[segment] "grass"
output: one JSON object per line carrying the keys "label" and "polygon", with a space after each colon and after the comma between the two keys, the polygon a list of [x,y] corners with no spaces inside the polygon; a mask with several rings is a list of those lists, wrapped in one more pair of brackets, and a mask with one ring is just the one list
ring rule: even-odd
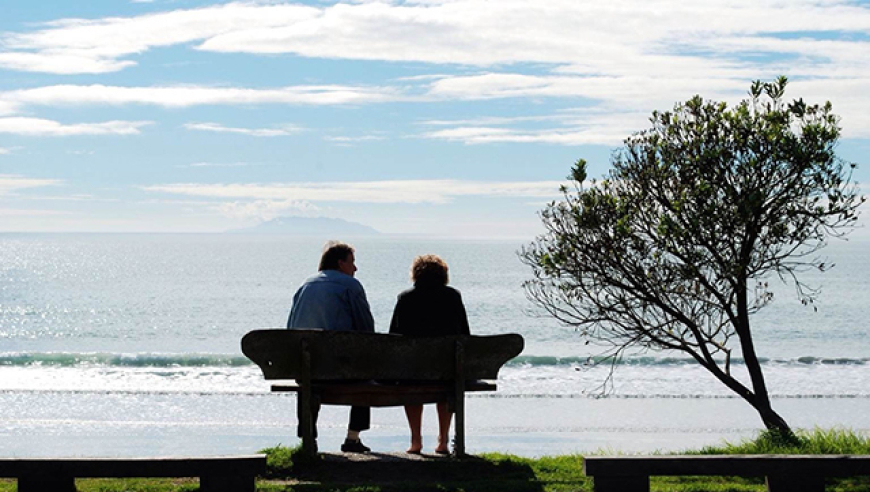
{"label": "grass", "polygon": [[[580,492],[592,492],[592,481],[583,475],[581,455],[552,456],[537,458],[527,458],[498,453],[485,454],[461,460],[442,459],[429,461],[358,462],[306,457],[300,448],[276,447],[260,450],[267,455],[267,472],[258,482],[257,490],[261,492]],[[792,440],[765,431],[753,439],[690,451],[681,454],[870,454],[870,438],[842,429],[826,430],[816,429],[812,431],[799,431]],[[652,477],[651,492],[762,492],[766,490],[763,479],[731,477]],[[193,492],[198,490],[198,481],[194,479],[85,479],[76,481],[80,492]],[[846,479],[831,479],[826,486],[826,492],[870,492],[870,477],[855,477]],[[0,480],[0,492],[15,492],[15,480]]]}
{"label": "grass", "polygon": [[843,429],[817,429],[810,431],[798,430],[792,438],[784,437],[778,433],[770,431],[763,432],[755,439],[742,441],[736,444],[726,443],[720,446],[713,446],[705,447],[696,452],[690,452],[686,454],[811,454],[870,454],[870,438],[859,435],[849,430]]}

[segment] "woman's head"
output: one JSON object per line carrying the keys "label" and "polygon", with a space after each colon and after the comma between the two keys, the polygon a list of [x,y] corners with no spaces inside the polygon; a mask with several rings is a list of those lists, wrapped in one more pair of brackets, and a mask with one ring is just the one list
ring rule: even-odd
{"label": "woman's head", "polygon": [[410,270],[411,280],[416,284],[423,283],[443,285],[447,284],[449,280],[448,271],[448,267],[445,261],[436,255],[430,254],[417,256],[413,261]]}

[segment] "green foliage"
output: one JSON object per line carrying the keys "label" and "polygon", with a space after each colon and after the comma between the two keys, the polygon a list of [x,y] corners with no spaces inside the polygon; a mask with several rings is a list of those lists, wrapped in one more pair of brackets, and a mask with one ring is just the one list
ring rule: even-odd
{"label": "green foliage", "polygon": [[278,446],[262,449],[258,453],[266,455],[267,459],[265,478],[283,478],[292,477],[296,468],[300,466],[312,466],[319,462],[319,456],[312,457],[303,452],[301,445],[293,447],[285,447],[278,445]]}
{"label": "green foliage", "polygon": [[[579,331],[588,341],[608,347],[603,355],[618,359],[628,349],[682,351],[701,364],[723,383],[755,407],[767,426],[787,431],[788,425],[772,409],[752,340],[749,317],[774,299],[765,282],[771,274],[794,284],[803,304],[810,305],[818,292],[800,281],[799,273],[811,268],[823,270],[830,266],[815,254],[831,236],[842,236],[853,227],[862,200],[850,175],[855,165],[844,162],[834,153],[841,129],[829,103],[813,106],[802,101],[783,102],[787,81],[782,77],[772,82],[754,82],[750,89],[750,98],[732,107],[696,96],[668,111],[652,113],[649,129],[630,136],[612,158],[612,169],[601,181],[586,183],[586,162],[580,158],[571,169],[572,187],[563,187],[564,199],[550,204],[540,213],[546,232],[520,252],[521,259],[532,268],[535,277],[524,285],[529,298],[552,316]],[[751,380],[741,382],[730,374],[730,356],[739,345]]]}
{"label": "green foliage", "polygon": [[861,435],[847,429],[823,429],[817,428],[811,431],[799,430],[790,436],[785,436],[774,430],[763,431],[756,438],[742,441],[736,444],[727,442],[720,446],[709,446],[697,451],[697,454],[806,454],[810,455],[841,454],[870,454],[870,436]]}

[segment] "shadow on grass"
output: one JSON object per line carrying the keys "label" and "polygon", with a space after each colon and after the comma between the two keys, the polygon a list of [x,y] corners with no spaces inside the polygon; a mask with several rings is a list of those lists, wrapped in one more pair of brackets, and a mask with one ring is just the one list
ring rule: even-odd
{"label": "shadow on grass", "polygon": [[[293,484],[276,490],[291,490],[295,492],[335,491],[346,492],[394,492],[411,490],[425,492],[477,491],[484,492],[544,492],[545,488],[534,469],[527,462],[514,460],[495,460],[472,456],[460,459],[430,456],[404,456],[400,454],[370,453],[366,455],[334,454],[322,454],[313,459],[305,457],[295,449],[271,448],[265,451],[270,458],[275,454],[282,455],[281,459],[271,459],[265,478],[272,480],[292,480]],[[272,466],[280,462],[281,467]]]}

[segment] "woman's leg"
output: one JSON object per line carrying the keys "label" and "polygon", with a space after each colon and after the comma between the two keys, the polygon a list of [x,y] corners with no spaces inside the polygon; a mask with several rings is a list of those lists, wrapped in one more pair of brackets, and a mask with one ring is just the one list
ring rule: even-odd
{"label": "woman's leg", "polygon": [[404,407],[411,434],[411,444],[407,451],[407,453],[419,454],[422,449],[422,440],[421,431],[422,421],[423,405],[407,405]]}
{"label": "woman's leg", "polygon": [[439,424],[438,444],[435,450],[439,454],[450,453],[449,440],[452,412],[450,411],[446,402],[437,403],[437,409]]}

